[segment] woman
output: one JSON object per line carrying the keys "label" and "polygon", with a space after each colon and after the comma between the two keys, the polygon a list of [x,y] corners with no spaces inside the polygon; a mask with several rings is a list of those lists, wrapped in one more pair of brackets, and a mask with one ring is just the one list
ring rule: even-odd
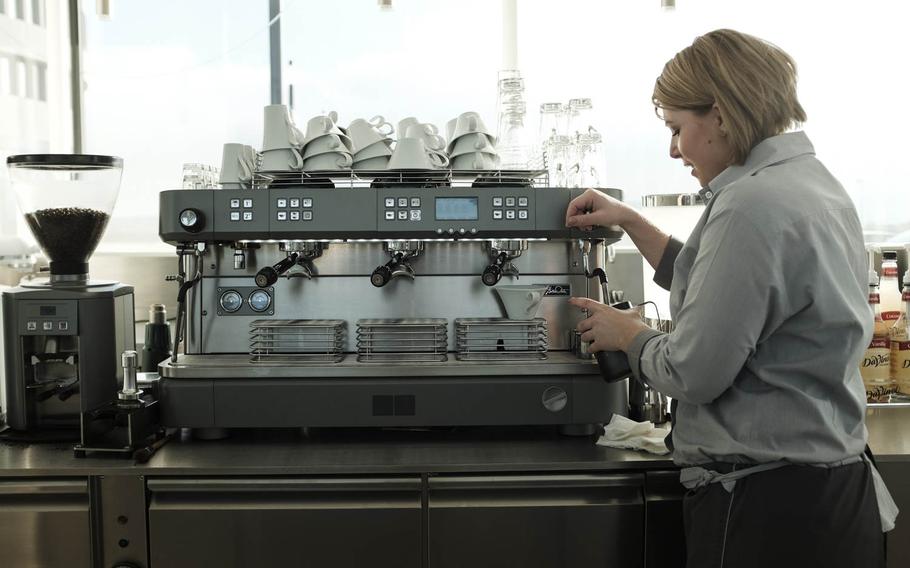
{"label": "woman", "polygon": [[577,326],[594,350],[625,350],[635,376],[675,399],[674,424],[670,442],[688,492],[683,506],[690,568],[771,566],[884,567],[882,531],[894,520],[885,489],[876,504],[875,469],[862,458],[866,442],[864,390],[857,364],[872,335],[872,318],[867,302],[867,268],[860,222],[855,207],[841,185],[815,157],[813,147],[803,132],[785,132],[807,119],[796,95],[796,65],[786,53],[761,39],[730,30],[718,30],[700,37],[666,64],[654,88],[653,103],[671,132],[670,155],[693,170],[707,208],[685,244],[658,230],[632,208],[590,189],[568,205],[567,226],[582,228],[620,224],[655,271],[655,281],[669,290],[675,330],[667,335],[647,328],[634,311],[620,311],[580,297],[570,301],[593,314]]}

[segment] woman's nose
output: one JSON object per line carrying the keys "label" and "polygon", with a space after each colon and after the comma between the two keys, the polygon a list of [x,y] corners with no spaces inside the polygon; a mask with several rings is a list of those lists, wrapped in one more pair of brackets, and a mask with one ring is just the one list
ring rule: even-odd
{"label": "woman's nose", "polygon": [[679,159],[682,157],[678,149],[675,136],[671,139],[670,150],[670,154],[671,158],[675,159]]}

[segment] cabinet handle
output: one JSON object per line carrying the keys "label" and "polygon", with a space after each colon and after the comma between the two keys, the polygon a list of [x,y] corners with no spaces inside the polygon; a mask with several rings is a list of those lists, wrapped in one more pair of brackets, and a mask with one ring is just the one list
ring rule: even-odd
{"label": "cabinet handle", "polygon": [[42,494],[88,494],[88,480],[18,480],[4,480],[0,481],[0,495],[16,495],[27,494],[31,495]]}
{"label": "cabinet handle", "polygon": [[608,475],[588,474],[579,474],[575,475],[522,475],[500,476],[460,476],[456,477],[446,476],[429,478],[429,485],[431,489],[451,490],[458,489],[511,489],[534,488],[586,488],[631,487],[642,486],[644,482],[644,476],[640,474],[612,474]]}
{"label": "cabinet handle", "polygon": [[421,479],[416,478],[344,478],[340,479],[326,478],[302,479],[263,478],[251,479],[151,479],[146,483],[150,491],[195,492],[245,491],[268,492],[315,491],[419,491],[421,487]]}

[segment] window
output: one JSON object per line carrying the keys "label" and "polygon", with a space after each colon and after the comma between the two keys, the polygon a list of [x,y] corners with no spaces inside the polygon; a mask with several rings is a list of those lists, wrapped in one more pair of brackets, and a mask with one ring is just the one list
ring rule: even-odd
{"label": "window", "polygon": [[42,62],[37,62],[35,65],[36,89],[37,93],[37,99],[44,102],[47,102],[47,65]]}
{"label": "window", "polygon": [[5,14],[6,12],[6,7],[5,0],[0,0],[0,14]]}
{"label": "window", "polygon": [[25,0],[14,0],[16,9],[16,17],[21,20],[25,20]]}
{"label": "window", "polygon": [[31,0],[32,12],[32,20],[35,25],[41,26],[44,24],[43,17],[43,10],[42,8],[43,0]]}
{"label": "window", "polygon": [[6,54],[0,53],[0,96],[12,94],[11,83],[12,82],[11,75],[11,70],[10,59]]}

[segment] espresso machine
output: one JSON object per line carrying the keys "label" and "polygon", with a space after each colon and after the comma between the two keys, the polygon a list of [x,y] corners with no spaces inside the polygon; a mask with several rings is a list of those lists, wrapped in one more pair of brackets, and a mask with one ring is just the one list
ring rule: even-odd
{"label": "espresso machine", "polygon": [[135,430],[128,437],[143,437],[135,421],[154,422],[146,411],[153,404],[134,401],[138,412],[120,415],[109,410],[116,405],[124,378],[122,354],[135,349],[133,287],[118,282],[89,279],[88,262],[104,232],[121,186],[122,159],[108,155],[11,155],[6,162],[19,208],[49,263],[49,277],[22,281],[18,287],[2,291],[7,418],[11,430],[26,440],[73,436],[81,441],[80,447],[127,447],[131,443],[118,438],[114,422],[119,420]]}
{"label": "espresso machine", "polygon": [[[163,241],[177,248],[178,318],[173,358],[160,363],[159,401],[162,426],[195,428],[314,427],[439,427],[554,424],[567,434],[589,434],[616,413],[627,415],[627,384],[602,380],[595,360],[573,341],[575,327],[585,314],[567,303],[570,295],[602,299],[601,285],[589,276],[594,266],[641,286],[641,267],[625,271],[608,262],[608,247],[623,236],[617,227],[584,232],[564,226],[568,202],[584,190],[548,187],[545,171],[465,171],[274,172],[255,175],[252,189],[192,189],[163,191],[160,195],[159,233]],[[496,288],[526,283],[544,291],[536,317],[506,319]],[[621,190],[603,190],[621,200]]]}

